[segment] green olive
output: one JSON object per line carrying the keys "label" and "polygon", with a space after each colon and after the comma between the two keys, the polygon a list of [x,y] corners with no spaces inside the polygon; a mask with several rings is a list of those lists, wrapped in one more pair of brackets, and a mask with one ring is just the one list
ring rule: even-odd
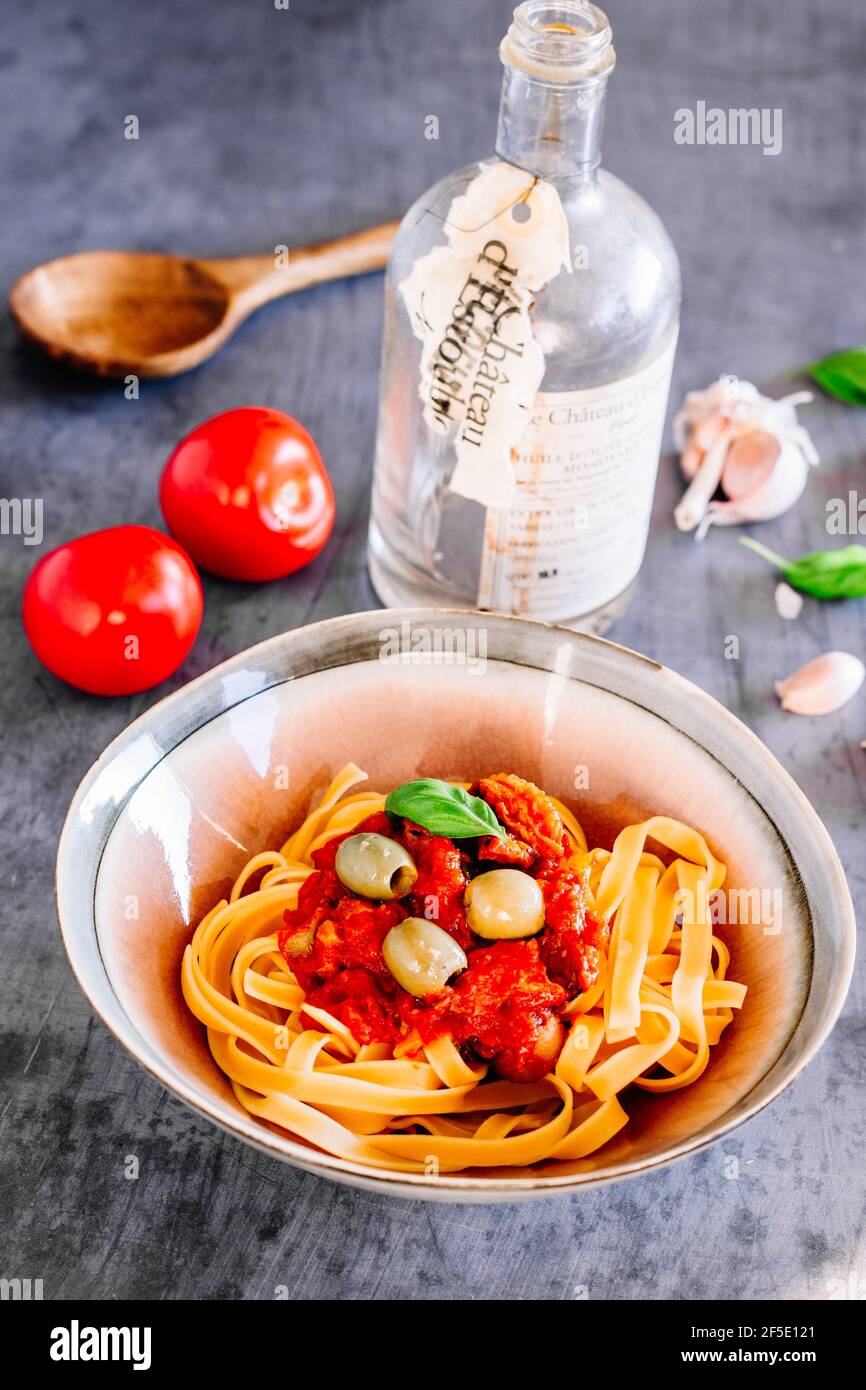
{"label": "green olive", "polygon": [[339,845],[335,860],[335,869],[343,885],[360,896],[378,900],[390,900],[404,895],[410,891],[418,876],[414,863],[405,849],[397,842],[380,834],[362,832],[349,837]]}
{"label": "green olive", "polygon": [[543,927],[545,910],[543,894],[536,880],[522,870],[506,868],[485,872],[472,880],[464,895],[469,927],[477,935],[487,939],[519,939],[535,935]]}
{"label": "green olive", "polygon": [[441,993],[451,976],[467,967],[467,957],[456,941],[444,930],[428,920],[420,918],[407,918],[390,930],[384,939],[382,948],[385,961],[393,977],[404,990],[417,997]]}

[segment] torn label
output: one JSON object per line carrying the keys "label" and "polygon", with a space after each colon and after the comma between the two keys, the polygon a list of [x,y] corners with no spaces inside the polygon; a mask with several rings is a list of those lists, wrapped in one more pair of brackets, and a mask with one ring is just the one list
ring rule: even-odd
{"label": "torn label", "polygon": [[419,259],[399,288],[422,348],[420,390],[426,424],[435,435],[454,442],[456,463],[449,490],[489,507],[508,508],[516,485],[512,456],[530,425],[530,411],[544,375],[544,355],[533,334],[529,313],[534,293],[569,265],[568,225],[556,188],[507,163],[488,164],[451,205],[445,224],[447,242]]}

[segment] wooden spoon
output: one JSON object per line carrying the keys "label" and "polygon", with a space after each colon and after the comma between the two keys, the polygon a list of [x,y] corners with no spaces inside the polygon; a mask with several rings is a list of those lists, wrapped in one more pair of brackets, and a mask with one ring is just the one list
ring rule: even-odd
{"label": "wooden spoon", "polygon": [[44,351],[76,367],[103,376],[166,377],[196,366],[216,352],[254,310],[269,301],[316,284],[381,269],[386,263],[399,222],[391,222],[341,238],[290,251],[286,267],[276,268],[274,254],[242,258],[202,260],[151,253],[92,251],[60,258],[33,268],[17,281],[10,294],[11,310],[20,330]]}

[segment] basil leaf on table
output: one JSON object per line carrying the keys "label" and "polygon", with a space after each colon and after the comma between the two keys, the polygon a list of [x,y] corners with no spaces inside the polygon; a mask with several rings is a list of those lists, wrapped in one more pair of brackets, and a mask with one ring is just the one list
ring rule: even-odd
{"label": "basil leaf on table", "polygon": [[490,835],[504,838],[505,832],[492,809],[480,798],[471,795],[460,787],[437,779],[420,779],[402,785],[390,793],[385,802],[385,811],[412,821],[434,834],[455,838],[467,838]]}
{"label": "basil leaf on table", "polygon": [[753,550],[779,569],[791,586],[820,599],[856,598],[866,596],[866,546],[855,544],[832,550],[811,552],[793,560],[786,560],[750,538],[740,538],[742,544]]}
{"label": "basil leaf on table", "polygon": [[827,393],[849,404],[866,408],[866,347],[858,347],[831,355],[806,367],[807,374]]}

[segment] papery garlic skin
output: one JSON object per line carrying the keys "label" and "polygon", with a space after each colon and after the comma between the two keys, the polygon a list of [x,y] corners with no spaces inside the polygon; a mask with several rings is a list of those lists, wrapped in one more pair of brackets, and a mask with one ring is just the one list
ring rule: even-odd
{"label": "papery garlic skin", "polygon": [[[725,377],[702,392],[690,392],[674,421],[674,440],[680,451],[680,467],[690,483],[674,514],[676,525],[683,531],[697,530],[696,539],[702,539],[711,525],[728,525],[771,519],[793,507],[805,487],[809,467],[818,462],[818,454],[806,430],[797,421],[797,406],[813,399],[810,392],[799,392],[777,401],[761,395],[753,384]],[[711,501],[719,485],[726,494],[726,502]]]}
{"label": "papery garlic skin", "polygon": [[802,610],[804,600],[802,595],[783,581],[777,584],[774,593],[776,609],[780,617],[789,621],[798,618]]}
{"label": "papery garlic skin", "polygon": [[681,408],[674,417],[672,428],[675,447],[681,452],[689,434],[701,421],[714,414],[732,416],[739,405],[750,404],[762,399],[757,389],[752,383],[731,377],[722,377],[704,390],[687,393]]}
{"label": "papery garlic skin", "polygon": [[786,679],[776,682],[775,689],[784,710],[805,716],[818,716],[834,712],[846,704],[859,690],[866,676],[866,668],[860,659],[849,653],[838,651],[829,651],[815,658]]}

